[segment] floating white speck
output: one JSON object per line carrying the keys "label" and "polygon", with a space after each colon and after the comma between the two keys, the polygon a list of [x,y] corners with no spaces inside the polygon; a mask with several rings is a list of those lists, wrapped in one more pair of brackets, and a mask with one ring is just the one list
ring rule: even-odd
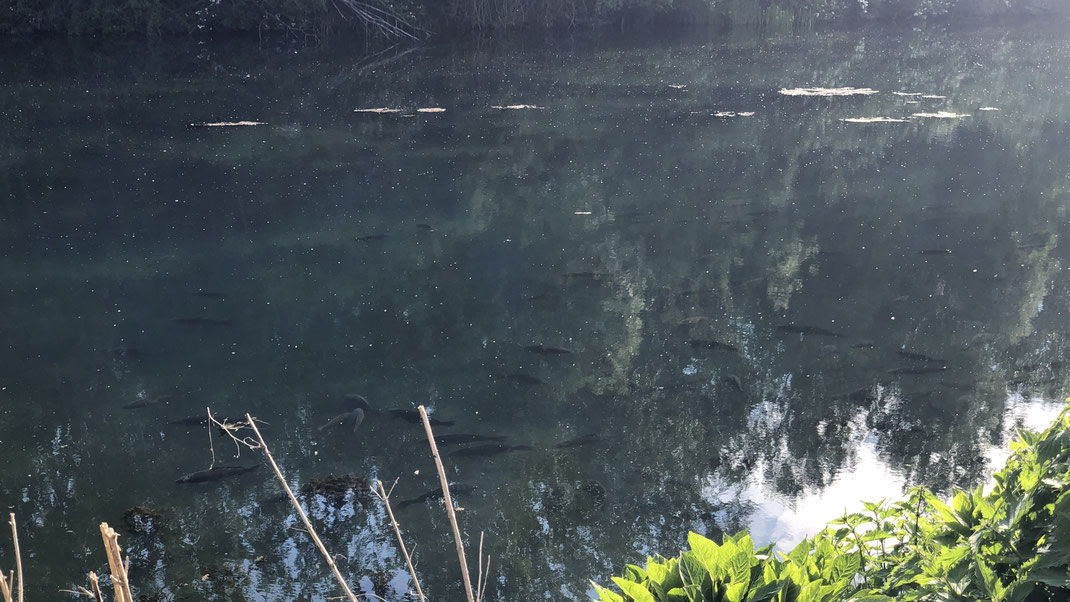
{"label": "floating white speck", "polygon": [[867,124],[874,123],[906,123],[908,120],[886,117],[861,117],[859,118],[844,118],[840,120],[847,123]]}
{"label": "floating white speck", "polygon": [[893,92],[894,95],[904,97],[915,97],[922,96],[922,93],[914,92]]}
{"label": "floating white speck", "polygon": [[266,122],[250,121],[238,121],[236,122],[211,122],[191,123],[189,127],[238,127],[264,125]]}
{"label": "floating white speck", "polygon": [[524,104],[517,104],[515,105],[497,105],[491,106],[492,109],[503,110],[515,110],[536,109],[540,109],[545,108],[534,105]]}
{"label": "floating white speck", "polygon": [[424,108],[419,108],[415,111],[418,113],[441,113],[446,112],[446,109],[438,107],[428,107]]}
{"label": "floating white speck", "polygon": [[911,117],[920,118],[950,119],[966,117],[970,115],[943,111],[930,113],[930,112],[915,113]]}
{"label": "floating white speck", "polygon": [[400,113],[400,109],[394,108],[380,107],[378,108],[373,108],[355,109],[354,112],[359,113],[370,113],[379,114],[396,113]]}
{"label": "floating white speck", "polygon": [[946,96],[938,95],[922,95],[921,98],[926,99],[946,99]]}
{"label": "floating white speck", "polygon": [[1000,111],[1000,109],[996,107],[991,107],[987,106],[985,107],[981,107],[977,110],[982,111]]}
{"label": "floating white speck", "polygon": [[877,94],[879,91],[868,88],[855,88],[851,87],[831,88],[821,88],[805,88],[783,89],[779,90],[779,94],[790,96],[822,96],[826,97],[841,96],[864,95],[870,95]]}

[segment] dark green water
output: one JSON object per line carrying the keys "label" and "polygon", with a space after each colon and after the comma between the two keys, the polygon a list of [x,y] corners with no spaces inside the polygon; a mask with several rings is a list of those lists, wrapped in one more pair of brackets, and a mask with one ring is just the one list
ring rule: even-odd
{"label": "dark green water", "polygon": [[[0,65],[0,503],[20,517],[27,586],[34,599],[51,599],[106,567],[97,524],[122,525],[124,510],[139,503],[162,511],[169,525],[158,537],[123,533],[138,593],[189,599],[323,600],[339,592],[266,468],[213,484],[174,483],[212,462],[207,429],[167,424],[203,411],[258,415],[277,459],[293,485],[334,473],[398,482],[395,502],[435,488],[434,469],[420,427],[373,412],[359,428],[318,429],[345,408],[343,394],[363,394],[377,410],[429,404],[435,417],[456,422],[436,432],[495,435],[532,449],[485,457],[445,456],[451,478],[476,488],[457,500],[468,539],[486,530],[493,600],[587,599],[588,585],[653,552],[674,553],[690,529],[709,534],[749,527],[761,541],[793,542],[857,500],[890,496],[918,482],[941,490],[978,483],[993,467],[1015,425],[1042,427],[1066,398],[1070,286],[1070,33],[1060,25],[964,30],[673,37],[673,41],[498,43],[366,56],[341,44],[315,50],[248,43],[5,47]],[[380,505],[351,495],[339,504],[306,497],[311,515],[350,581],[395,599],[408,581]],[[398,514],[433,600],[460,599],[456,562],[440,503],[413,504]],[[874,88],[877,95],[830,98],[787,97],[778,89],[810,86]],[[847,124],[840,119],[938,111],[964,115],[876,124]],[[256,456],[215,437],[218,463],[252,465]],[[190,128],[190,122],[265,121],[254,127]],[[570,349],[568,354],[539,354],[524,348],[537,343]],[[14,565],[7,536],[2,535],[0,569]],[[587,445],[558,449],[556,443],[593,432]],[[165,395],[168,401],[132,410],[124,404]],[[400,114],[353,113],[370,107],[399,107]],[[715,117],[716,111],[753,112],[751,117]],[[442,107],[446,112],[410,115],[417,107]],[[539,109],[495,110],[513,103]]]}

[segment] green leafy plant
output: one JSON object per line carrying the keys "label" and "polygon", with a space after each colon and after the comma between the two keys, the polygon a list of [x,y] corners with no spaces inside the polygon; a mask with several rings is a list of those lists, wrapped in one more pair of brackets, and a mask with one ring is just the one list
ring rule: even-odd
{"label": "green leafy plant", "polygon": [[645,567],[627,564],[621,576],[612,578],[621,593],[594,584],[603,602],[864,602],[925,600],[946,601],[1036,602],[1070,600],[1070,410],[1066,408],[1044,433],[1020,432],[1005,467],[995,475],[991,490],[956,491],[948,505],[924,487],[913,488],[898,502],[863,503],[864,512],[849,513],[828,523],[825,529],[785,554],[774,551],[772,545],[757,549],[746,532],[724,537],[720,544],[692,532],[687,539],[690,549],[673,558],[648,557]]}

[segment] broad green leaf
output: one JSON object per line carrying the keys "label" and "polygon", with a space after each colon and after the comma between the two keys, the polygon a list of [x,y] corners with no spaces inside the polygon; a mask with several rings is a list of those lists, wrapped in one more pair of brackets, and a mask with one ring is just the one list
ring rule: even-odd
{"label": "broad green leaf", "polygon": [[629,598],[635,602],[657,602],[652,594],[643,585],[617,577],[613,577],[614,582]]}
{"label": "broad green leaf", "polygon": [[781,591],[786,581],[778,580],[767,580],[767,582],[751,589],[746,598],[746,602],[764,602],[771,599]]}
{"label": "broad green leaf", "polygon": [[599,599],[604,602],[625,602],[624,598],[620,595],[612,591],[602,587],[592,581],[591,584],[599,595]]}
{"label": "broad green leaf", "polygon": [[724,569],[720,566],[721,558],[721,547],[713,541],[698,534],[691,532],[688,536],[688,542],[695,559],[701,564],[708,574],[711,580],[715,582],[721,579],[724,574]]}

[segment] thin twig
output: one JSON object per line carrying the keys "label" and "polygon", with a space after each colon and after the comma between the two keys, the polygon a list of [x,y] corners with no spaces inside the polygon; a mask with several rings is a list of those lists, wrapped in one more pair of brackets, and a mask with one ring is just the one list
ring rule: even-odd
{"label": "thin twig", "polygon": [[97,601],[98,602],[104,602],[102,593],[99,586],[99,579],[95,572],[89,572],[89,579],[92,587],[92,591]]}
{"label": "thin twig", "polygon": [[481,530],[480,536],[477,560],[478,567],[476,589],[476,598],[477,602],[480,602],[481,598],[480,593],[483,580],[483,563],[482,558],[484,534]]}
{"label": "thin twig", "polygon": [[426,599],[421,588],[415,568],[402,537],[398,523],[392,511],[389,501],[389,496],[399,480],[396,479],[389,492],[386,491],[381,480],[377,480],[378,488],[378,492],[373,489],[373,493],[384,503],[398,542],[402,554],[407,564],[411,576],[413,580],[418,598],[422,602]]}
{"label": "thin twig", "polygon": [[[0,592],[3,596],[4,602],[13,602],[10,588],[8,584],[8,577],[4,575],[2,571],[0,571]],[[14,578],[14,573],[12,570],[11,575],[12,582]]]}
{"label": "thin twig", "polygon": [[464,546],[458,525],[452,500],[449,490],[448,480],[440,457],[426,410],[421,404],[418,408],[429,442],[440,480],[441,488],[443,492],[445,506],[453,534],[457,553],[461,569],[463,584],[465,588],[467,602],[475,602],[466,559]]}
{"label": "thin twig", "polygon": [[324,558],[342,589],[350,602],[357,602],[357,598],[351,590],[337,567],[332,556],[328,551],[316,533],[309,519],[285,479],[269,450],[251,415],[247,413],[246,418],[247,425],[251,428],[256,436],[259,445],[270,464],[278,480],[284,489],[310,536]]}
{"label": "thin twig", "polygon": [[[23,589],[24,589],[23,580],[23,575],[19,543],[16,525],[15,513],[10,513],[9,518],[9,523],[11,527],[13,543],[15,552],[17,575],[17,583],[18,602],[24,602]],[[13,580],[12,585],[13,588],[16,584]]]}

